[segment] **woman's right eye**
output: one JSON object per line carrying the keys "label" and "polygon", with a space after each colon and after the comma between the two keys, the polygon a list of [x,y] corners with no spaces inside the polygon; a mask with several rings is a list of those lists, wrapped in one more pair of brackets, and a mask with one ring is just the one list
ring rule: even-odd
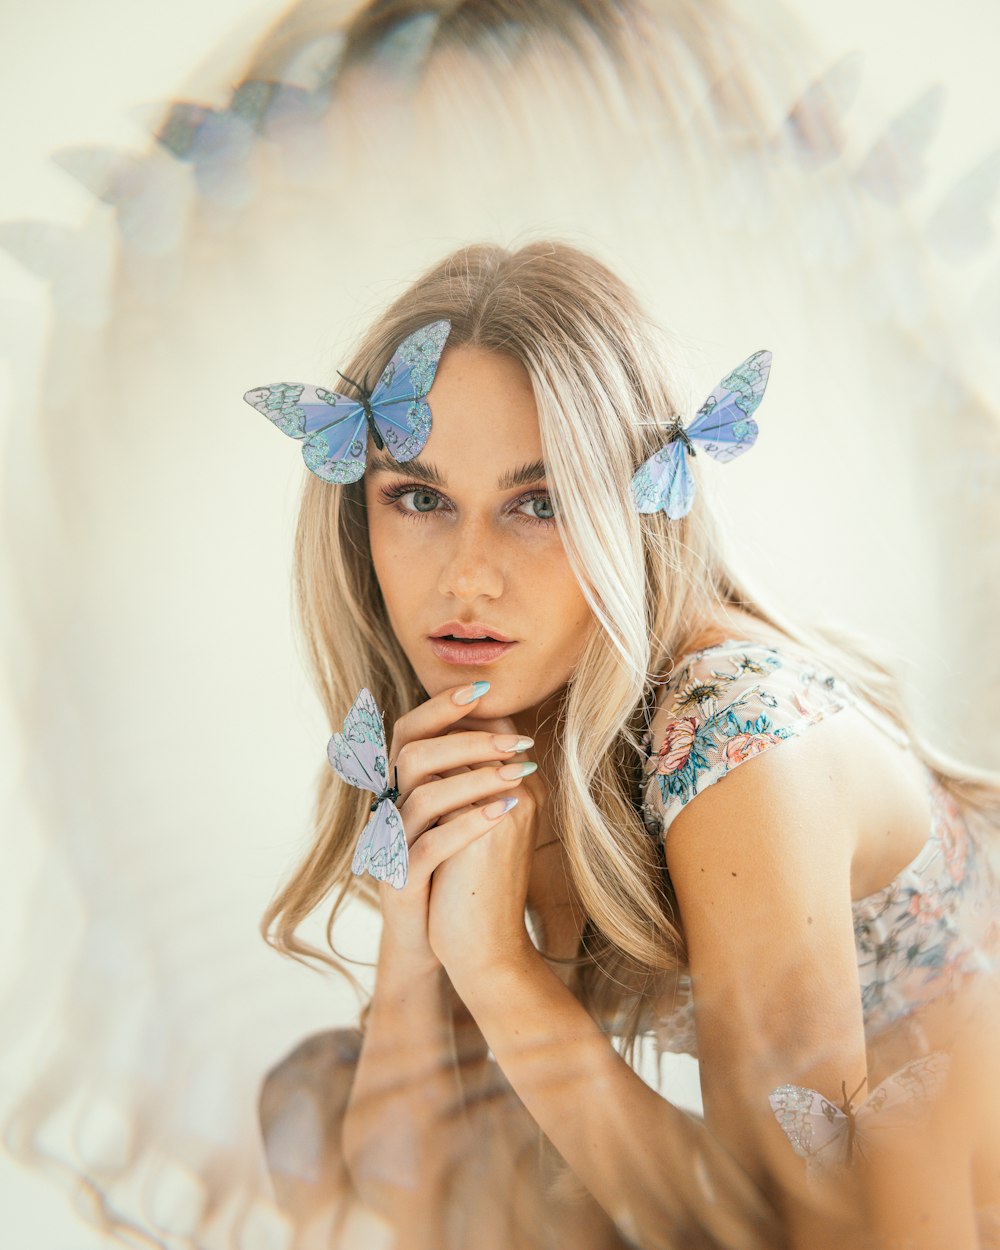
{"label": "woman's right eye", "polygon": [[[402,486],[384,489],[380,492],[383,499],[394,507],[396,511],[406,516],[412,517],[427,514],[437,510],[437,508],[423,506],[429,501],[440,501],[441,497],[435,492],[422,487]],[[402,505],[398,501],[407,495],[414,495],[416,507],[411,509]]]}
{"label": "woman's right eye", "polygon": [[433,490],[407,490],[405,494],[414,496],[414,509],[418,512],[433,512],[435,506],[440,500],[440,495],[435,495]]}

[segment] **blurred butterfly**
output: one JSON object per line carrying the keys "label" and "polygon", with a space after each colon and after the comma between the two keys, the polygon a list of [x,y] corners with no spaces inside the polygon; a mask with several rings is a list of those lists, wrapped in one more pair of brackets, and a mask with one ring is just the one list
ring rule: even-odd
{"label": "blurred butterfly", "polygon": [[941,1088],[947,1075],[950,1059],[946,1053],[940,1051],[916,1058],[883,1080],[866,1100],[855,1110],[852,1100],[858,1090],[849,1098],[844,1087],[844,1103],[839,1108],[817,1091],[792,1084],[782,1085],[770,1093],[769,1102],[779,1124],[788,1137],[796,1154],[807,1160],[807,1176],[814,1177],[840,1165],[852,1163],[856,1153],[863,1157],[881,1140],[891,1142],[892,1136],[911,1129],[919,1119],[920,1104],[934,1098]]}
{"label": "blurred butterfly", "polygon": [[689,512],[695,496],[695,481],[688,468],[687,456],[696,454],[695,441],[716,460],[723,462],[731,460],[754,445],[760,428],[752,417],[764,393],[770,370],[771,352],[757,351],[725,377],[707,398],[686,428],[678,418],[670,426],[666,445],[644,462],[634,474],[630,484],[633,500],[638,513],[654,513],[662,508],[671,519],[679,519]]}
{"label": "blurred butterfly", "polygon": [[360,836],[352,861],[352,870],[357,876],[367,871],[378,880],[386,882],[401,890],[407,881],[408,851],[405,833],[395,802],[399,796],[398,775],[394,776],[394,786],[388,784],[386,743],[382,717],[369,690],[363,687],[344,721],[343,734],[334,733],[329,742],[327,752],[330,765],[342,779],[359,788],[372,791],[376,796],[370,807],[372,813]]}
{"label": "blurred butterfly", "polygon": [[360,383],[345,377],[358,391],[360,398],[348,398],[338,392],[306,384],[277,383],[247,391],[243,398],[291,437],[304,440],[302,452],[307,468],[324,481],[341,484],[357,481],[364,473],[367,449],[366,426],[379,450],[386,448],[399,463],[412,459],[423,449],[431,429],[431,411],[424,399],[431,387],[451,326],[449,320],[440,320],[419,328],[400,343],[372,391],[364,378]]}

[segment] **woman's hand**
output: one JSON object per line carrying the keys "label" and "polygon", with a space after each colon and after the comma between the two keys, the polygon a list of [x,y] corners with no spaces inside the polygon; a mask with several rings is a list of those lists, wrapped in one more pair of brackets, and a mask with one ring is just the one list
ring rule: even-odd
{"label": "woman's hand", "polygon": [[[544,787],[536,772],[525,776],[516,790],[517,803],[502,821],[441,863],[434,871],[430,896],[428,939],[436,956],[452,976],[486,973],[512,956],[534,948],[525,925],[525,907],[535,848],[538,818],[545,801]],[[500,735],[515,735],[513,722],[506,718],[474,721],[477,728]],[[445,828],[467,818],[473,806],[448,814],[438,825]],[[523,752],[510,757],[518,763],[528,757]]]}
{"label": "woman's hand", "polygon": [[417,972],[439,970],[442,964],[430,941],[428,930],[432,875],[443,863],[510,819],[499,801],[519,790],[522,781],[498,775],[505,762],[515,758],[516,731],[495,733],[485,729],[457,729],[472,704],[454,702],[453,695],[472,692],[470,685],[448,688],[401,716],[395,724],[389,746],[389,776],[397,776],[401,796],[397,803],[408,843],[408,883],[400,890],[381,882],[382,942]]}

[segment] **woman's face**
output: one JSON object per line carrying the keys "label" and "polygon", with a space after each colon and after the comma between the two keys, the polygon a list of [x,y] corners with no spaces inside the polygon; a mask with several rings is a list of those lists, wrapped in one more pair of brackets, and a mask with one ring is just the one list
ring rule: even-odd
{"label": "woman's face", "polygon": [[[433,424],[426,445],[415,459],[401,465],[369,443],[364,485],[373,562],[393,630],[427,694],[482,679],[492,683],[482,712],[489,717],[506,716],[534,707],[565,685],[575,668],[595,620],[571,570],[556,526],[554,505],[547,493],[536,407],[527,373],[511,355],[460,345],[444,350],[429,397]],[[460,664],[447,643],[433,643],[434,634],[450,633],[455,622],[473,626],[476,634],[501,634],[513,642],[497,659],[475,652],[475,643],[461,648],[471,662]]]}

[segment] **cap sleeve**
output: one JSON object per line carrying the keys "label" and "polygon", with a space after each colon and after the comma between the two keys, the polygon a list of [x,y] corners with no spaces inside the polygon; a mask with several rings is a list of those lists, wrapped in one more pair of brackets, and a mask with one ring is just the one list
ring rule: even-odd
{"label": "cap sleeve", "polygon": [[837,678],[818,673],[806,658],[760,643],[713,647],[685,658],[662,689],[660,700],[644,739],[642,818],[650,832],[664,839],[673,819],[696,795],[747,760],[799,734],[812,725],[849,704]]}

